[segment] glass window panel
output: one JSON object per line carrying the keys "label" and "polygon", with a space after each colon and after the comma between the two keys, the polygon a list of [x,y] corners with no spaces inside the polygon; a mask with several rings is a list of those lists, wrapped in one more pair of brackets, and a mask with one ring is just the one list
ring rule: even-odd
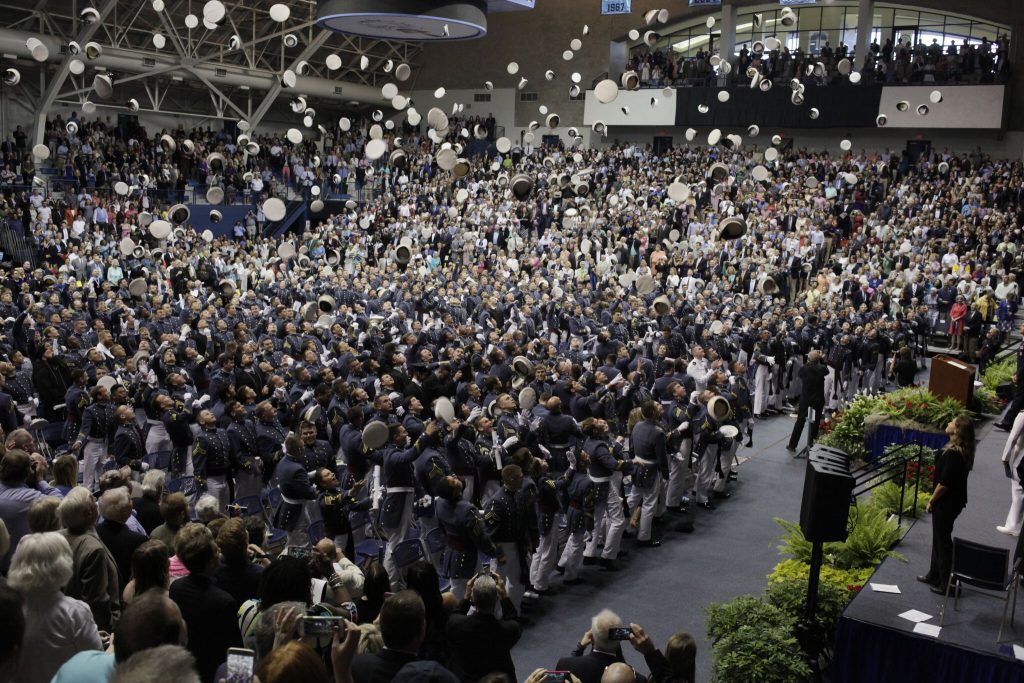
{"label": "glass window panel", "polygon": [[973,24],[971,31],[971,36],[976,39],[987,38],[991,41],[995,39],[999,34],[999,31],[993,26],[985,24]]}
{"label": "glass window panel", "polygon": [[873,23],[875,27],[880,28],[885,27],[889,27],[893,25],[893,18],[894,10],[890,7],[880,7],[876,6],[874,13]]}
{"label": "glass window panel", "polygon": [[821,27],[824,29],[833,29],[842,28],[844,8],[835,6],[826,6],[821,9]]}
{"label": "glass window panel", "polygon": [[902,7],[895,10],[894,25],[903,26],[913,26],[918,24],[918,12],[904,9]]}
{"label": "glass window panel", "polygon": [[922,25],[942,25],[943,19],[942,15],[926,12],[921,12],[919,23]]}
{"label": "glass window panel", "polygon": [[797,50],[800,46],[800,33],[795,31],[787,34],[785,41],[785,46],[791,51]]}
{"label": "glass window panel", "polygon": [[801,7],[797,9],[798,19],[798,27],[802,30],[816,30],[821,26],[822,10],[818,7]]}

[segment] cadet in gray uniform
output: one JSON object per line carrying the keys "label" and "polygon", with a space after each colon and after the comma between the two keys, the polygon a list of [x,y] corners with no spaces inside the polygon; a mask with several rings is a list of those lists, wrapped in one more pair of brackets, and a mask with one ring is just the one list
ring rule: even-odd
{"label": "cadet in gray uniform", "polygon": [[639,531],[637,537],[639,546],[650,547],[661,546],[661,541],[652,538],[652,528],[662,479],[668,479],[667,442],[666,436],[660,424],[663,412],[660,404],[650,399],[641,406],[642,420],[635,425],[631,434],[631,446],[634,466],[633,485],[628,501],[631,509],[640,509]]}

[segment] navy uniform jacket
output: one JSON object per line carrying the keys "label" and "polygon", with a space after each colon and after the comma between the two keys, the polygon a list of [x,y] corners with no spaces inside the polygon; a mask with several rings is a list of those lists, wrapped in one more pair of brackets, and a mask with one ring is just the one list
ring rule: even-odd
{"label": "navy uniform jacket", "polygon": [[427,446],[417,458],[414,464],[414,472],[418,494],[426,493],[432,496],[438,495],[436,488],[439,481],[452,473],[451,467],[441,452],[432,446]]}
{"label": "navy uniform jacket", "polygon": [[118,467],[128,466],[136,470],[140,469],[141,460],[145,457],[146,453],[145,443],[140,430],[135,423],[119,425],[115,433],[111,450]]}
{"label": "navy uniform jacket", "polygon": [[113,407],[108,403],[94,403],[84,409],[78,439],[83,442],[88,438],[108,439],[113,434],[115,427],[113,423]]}
{"label": "navy uniform jacket", "polygon": [[360,503],[350,490],[327,490],[319,493],[317,500],[323,521],[326,535],[330,537],[350,533],[351,529],[349,518],[349,512],[367,509],[371,503],[371,499],[366,498]]}
{"label": "navy uniform jacket", "polygon": [[193,463],[196,476],[205,478],[209,476],[222,476],[228,474],[233,465],[231,457],[232,453],[231,440],[226,430],[216,428],[211,430],[201,430],[196,437],[193,452]]}
{"label": "navy uniform jacket", "polygon": [[334,451],[329,442],[317,439],[312,446],[304,444],[305,458],[306,464],[309,470],[314,470],[320,468],[326,468],[334,472],[336,465]]}
{"label": "navy uniform jacket", "polygon": [[660,471],[663,477],[668,478],[667,441],[665,433],[660,426],[648,420],[643,420],[635,425],[631,434],[631,441],[634,457],[635,472],[633,485],[646,492],[656,485],[657,479],[656,475]]}
{"label": "navy uniform jacket", "polygon": [[65,436],[70,443],[76,440],[78,436],[84,410],[90,404],[90,398],[88,393],[83,388],[73,384],[66,392],[64,397],[66,421]]}
{"label": "navy uniform jacket", "polygon": [[598,488],[585,471],[569,470],[559,479],[558,484],[567,499],[566,517],[567,523],[567,532],[572,533],[593,529],[593,512]]}
{"label": "navy uniform jacket", "polygon": [[255,428],[256,451],[263,464],[264,479],[268,479],[270,473],[273,472],[276,464],[283,454],[283,445],[289,431],[276,419],[270,422],[257,421]]}
{"label": "navy uniform jacket", "polygon": [[419,437],[424,431],[425,426],[423,420],[418,416],[410,412],[405,414],[402,423],[412,441],[419,438]]}
{"label": "navy uniform jacket", "polygon": [[233,457],[238,466],[239,470],[255,473],[257,468],[258,451],[256,445],[255,427],[251,420],[247,419],[241,422],[232,421],[227,430],[233,452]]}
{"label": "navy uniform jacket", "polygon": [[519,424],[518,416],[506,414],[502,414],[495,423],[494,427],[494,431],[498,433],[501,443],[510,438],[516,437],[522,440],[522,431]]}
{"label": "navy uniform jacket", "polygon": [[583,436],[576,422],[570,415],[562,414],[549,414],[541,419],[539,430],[540,443],[546,446],[551,453],[551,469],[558,472],[563,471],[568,467],[568,459],[565,453],[575,447],[577,438]]}
{"label": "navy uniform jacket", "polygon": [[621,457],[621,452],[612,447],[618,444],[613,444],[603,439],[589,438],[584,442],[583,449],[591,459],[588,471],[590,478],[596,483],[607,485],[609,479],[614,472],[621,471],[625,474],[631,473],[634,465]]}
{"label": "navy uniform jacket", "polygon": [[536,483],[536,494],[535,507],[537,530],[540,535],[546,535],[554,526],[556,516],[560,509],[558,495],[557,480],[548,473],[539,477]]}
{"label": "navy uniform jacket", "polygon": [[278,463],[273,473],[278,481],[283,500],[275,513],[274,526],[289,531],[293,531],[300,520],[304,501],[317,499],[316,491],[311,484],[304,464],[286,454]]}
{"label": "navy uniform jacket", "polygon": [[497,557],[499,552],[485,532],[485,525],[480,511],[467,501],[461,500],[451,501],[439,498],[436,502],[436,515],[439,525],[445,532],[448,546],[442,556],[442,573],[453,579],[469,579],[475,574],[478,563],[478,553],[482,552],[490,557]]}
{"label": "navy uniform jacket", "polygon": [[524,510],[520,508],[522,499],[502,486],[486,504],[484,517],[484,521],[491,540],[496,543],[519,543],[525,540],[526,524]]}
{"label": "navy uniform jacket", "polygon": [[694,442],[694,452],[700,455],[704,454],[708,446],[712,444],[718,444],[721,440],[719,433],[720,423],[708,414],[707,406],[702,406],[695,421]]}
{"label": "navy uniform jacket", "polygon": [[351,475],[357,479],[364,479],[368,470],[362,439],[361,431],[346,423],[341,429],[339,436],[340,446]]}
{"label": "navy uniform jacket", "polygon": [[[385,494],[380,514],[381,525],[394,529],[400,525],[407,497],[414,495],[415,483],[414,463],[426,445],[422,438],[408,448],[402,450],[392,444],[385,448],[383,455],[382,480],[385,488]],[[408,491],[397,489],[409,489]]]}

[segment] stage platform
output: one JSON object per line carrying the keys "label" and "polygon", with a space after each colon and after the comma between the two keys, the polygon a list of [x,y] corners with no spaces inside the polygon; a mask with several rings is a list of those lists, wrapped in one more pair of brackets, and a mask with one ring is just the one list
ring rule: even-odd
{"label": "stage platform", "polygon": [[[1010,627],[1008,617],[1001,644],[996,642],[1004,603],[967,590],[959,600],[959,610],[954,610],[951,596],[941,632],[935,637],[914,633],[915,623],[898,616],[912,609],[933,616],[922,623],[938,625],[943,598],[915,579],[929,569],[932,531],[930,516],[925,515],[913,525],[895,550],[906,559],[887,558],[844,612],[837,630],[831,680],[837,683],[911,683],[917,681],[932,683],[1024,683],[1024,662],[1015,658],[1013,644],[1024,645],[1024,589],[1018,596],[1016,630]],[[1000,460],[1007,433],[992,428],[990,422],[981,429],[975,467],[969,478],[968,505],[955,524],[954,535],[985,544],[1014,550],[1017,539],[1000,533],[994,527],[1003,524],[1010,500],[1010,485]],[[900,594],[876,592],[870,588],[870,582],[899,586]]]}

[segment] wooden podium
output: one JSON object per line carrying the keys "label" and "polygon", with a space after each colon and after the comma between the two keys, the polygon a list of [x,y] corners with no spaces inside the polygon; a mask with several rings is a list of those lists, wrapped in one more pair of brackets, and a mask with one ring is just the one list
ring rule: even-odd
{"label": "wooden podium", "polygon": [[974,385],[974,380],[976,373],[976,366],[948,356],[940,355],[932,358],[929,383],[929,391],[939,397],[947,397],[955,399],[963,406],[969,409],[973,401]]}

